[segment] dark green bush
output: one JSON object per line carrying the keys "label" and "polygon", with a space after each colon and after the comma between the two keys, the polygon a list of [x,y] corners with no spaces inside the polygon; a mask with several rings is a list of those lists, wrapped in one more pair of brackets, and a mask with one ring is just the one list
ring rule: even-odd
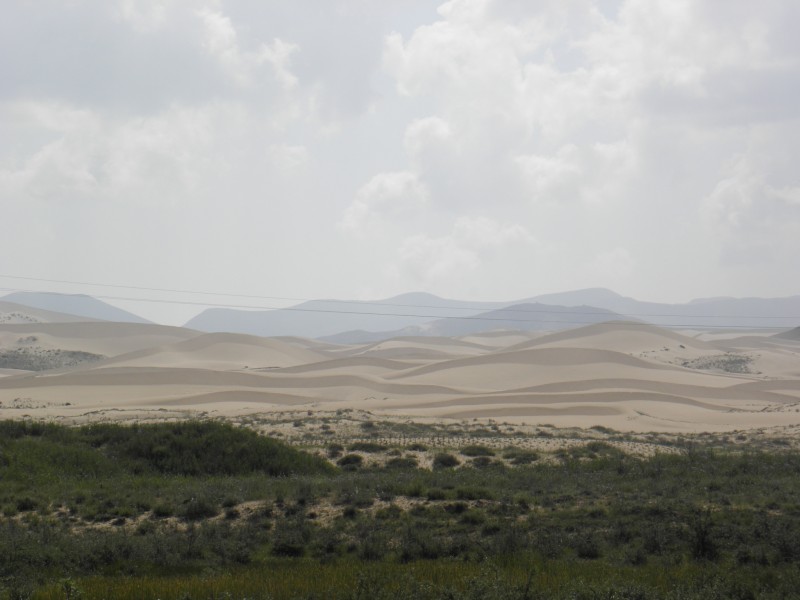
{"label": "dark green bush", "polygon": [[184,504],[180,511],[180,516],[184,519],[190,521],[196,521],[216,516],[219,512],[219,506],[214,502],[207,498],[193,498]]}
{"label": "dark green bush", "polygon": [[486,468],[498,463],[487,456],[479,456],[469,461],[470,465],[476,468]]}
{"label": "dark green bush", "polygon": [[337,463],[340,466],[349,470],[354,470],[360,467],[363,463],[363,456],[356,454],[347,454],[338,460]]}
{"label": "dark green bush", "polygon": [[352,452],[357,452],[357,451],[369,453],[374,453],[381,452],[387,450],[387,447],[384,445],[372,442],[357,442],[348,446],[348,450]]}
{"label": "dark green bush", "polygon": [[175,510],[173,506],[169,504],[165,503],[159,503],[154,506],[152,513],[154,517],[159,518],[164,518],[172,516],[174,514]]}
{"label": "dark green bush", "polygon": [[453,468],[459,465],[460,461],[454,455],[447,453],[437,453],[433,460],[433,468],[436,469]]}
{"label": "dark green bush", "polygon": [[92,425],[84,429],[84,436],[93,447],[103,448],[112,458],[140,464],[142,469],[152,469],[161,473],[188,475],[231,475],[260,472],[273,476],[284,476],[300,473],[317,473],[329,471],[331,467],[322,459],[297,450],[270,438],[259,436],[256,432],[221,423],[190,421],[179,423],[136,425],[128,427],[117,425]]}
{"label": "dark green bush", "polygon": [[490,457],[495,455],[495,451],[486,446],[482,445],[471,445],[465,447],[460,450],[461,454],[468,457]]}
{"label": "dark green bush", "polygon": [[511,461],[512,465],[526,465],[538,461],[540,457],[538,453],[534,451],[511,448],[504,451],[503,457]]}
{"label": "dark green bush", "polygon": [[415,457],[411,456],[412,457],[398,457],[392,458],[386,462],[386,467],[390,469],[415,469],[418,465],[418,461]]}

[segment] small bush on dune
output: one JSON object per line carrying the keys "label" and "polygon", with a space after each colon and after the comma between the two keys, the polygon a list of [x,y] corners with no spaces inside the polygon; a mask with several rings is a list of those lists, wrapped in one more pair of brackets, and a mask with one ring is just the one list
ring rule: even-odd
{"label": "small bush on dune", "polygon": [[460,464],[458,458],[451,454],[447,453],[439,453],[434,456],[433,465],[434,469],[454,468]]}
{"label": "small bush on dune", "polygon": [[415,469],[418,465],[418,461],[415,457],[411,456],[412,457],[396,457],[391,459],[386,463],[386,467],[390,469]]}
{"label": "small bush on dune", "polygon": [[495,455],[495,452],[490,448],[486,446],[480,445],[470,445],[462,448],[460,452],[465,456],[470,457],[490,457]]}
{"label": "small bush on dune", "polygon": [[503,457],[509,460],[514,465],[526,465],[537,461],[540,457],[537,452],[529,450],[512,449],[507,450],[503,453]]}
{"label": "small bush on dune", "polygon": [[206,498],[193,498],[185,504],[180,513],[181,517],[189,521],[196,521],[216,516],[219,512],[219,508],[217,504]]}
{"label": "small bush on dune", "polygon": [[375,453],[384,451],[388,448],[386,446],[373,442],[358,442],[351,444],[348,448],[349,451],[353,452],[357,451],[369,453]]}
{"label": "small bush on dune", "polygon": [[347,454],[338,460],[337,463],[339,466],[348,470],[354,470],[362,466],[363,462],[363,456],[356,454]]}

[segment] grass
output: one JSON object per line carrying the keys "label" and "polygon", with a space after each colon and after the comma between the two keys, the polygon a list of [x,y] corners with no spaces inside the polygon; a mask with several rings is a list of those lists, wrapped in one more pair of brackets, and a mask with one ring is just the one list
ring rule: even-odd
{"label": "grass", "polygon": [[463,461],[440,447],[410,451],[382,441],[384,461],[332,463],[356,454],[323,458],[241,428],[210,421],[133,426],[99,425],[72,428],[28,422],[0,422],[0,598],[397,598],[706,598],[791,597],[800,584],[800,453],[786,445],[754,450],[740,443],[686,444],[682,452],[636,458],[603,441],[589,440],[546,453],[504,446],[496,451],[482,444],[461,445]]}
{"label": "grass", "polygon": [[[584,599],[717,598],[746,598],[748,582],[760,582],[765,587],[780,575],[773,570],[707,568],[691,565],[610,568],[599,564],[550,562],[528,557],[505,557],[496,561],[480,563],[421,561],[405,564],[382,562],[365,567],[362,562],[352,561],[321,565],[309,560],[276,561],[254,568],[245,568],[222,574],[141,577],[137,578],[94,577],[55,583],[39,590],[30,597],[36,600],[63,600],[66,586],[73,589],[76,597],[133,600],[156,598],[167,600],[210,599],[296,599],[307,598],[347,599],[370,598],[376,600],[401,598],[434,600],[460,598],[488,600],[531,599]],[[791,587],[800,584],[798,576],[791,574],[781,589],[792,597]]]}

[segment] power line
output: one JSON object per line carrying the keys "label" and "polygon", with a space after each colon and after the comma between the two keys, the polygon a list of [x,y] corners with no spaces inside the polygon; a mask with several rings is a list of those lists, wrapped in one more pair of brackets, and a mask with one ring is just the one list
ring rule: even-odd
{"label": "power line", "polygon": [[[119,296],[95,295],[97,299],[153,303],[239,309],[262,310],[279,310],[295,312],[334,314],[344,314],[366,316],[385,316],[451,320],[490,321],[520,323],[528,323],[543,322],[538,319],[524,319],[496,317],[437,315],[410,313],[399,313],[356,311],[347,311],[328,309],[318,309],[295,307],[258,306],[229,304],[213,304],[189,301],[159,299],[151,298],[136,298]],[[756,327],[743,325],[716,325],[669,323],[668,327],[681,327],[686,328],[701,327],[705,329],[752,329]],[[609,318],[631,316],[617,313],[565,311],[565,315],[607,315]],[[547,319],[543,323],[578,325],[585,325],[598,324],[598,321],[571,321]],[[759,326],[758,329],[785,330],[786,326]],[[520,312],[537,312],[549,314],[559,314],[555,310],[542,310],[540,311],[516,311]],[[0,288],[4,291],[15,291],[9,288]],[[15,290],[35,293],[35,290]],[[682,315],[669,315],[677,318]],[[705,318],[701,315],[694,318]],[[650,323],[641,323],[642,326]]]}
{"label": "power line", "polygon": [[[403,304],[386,302],[288,297],[238,294],[231,294],[218,292],[110,284],[6,275],[0,274],[0,278],[42,282],[148,291],[215,296],[222,297],[305,302],[315,301],[328,303],[351,304],[361,306],[379,306],[444,310],[500,310],[517,313],[554,313],[549,309],[527,309],[479,306],[428,305],[414,304]],[[288,310],[310,312],[418,317],[425,318],[469,318],[452,316],[379,313],[356,311],[343,311],[319,309],[306,309],[295,307],[255,306],[232,304],[122,297],[102,295],[92,295],[97,298],[128,301],[155,302],[211,307],[260,310]],[[707,315],[640,313],[621,313],[610,311],[619,316],[636,318],[641,317],[702,319],[793,319],[800,320],[800,316],[750,315]],[[607,315],[605,311],[572,311],[568,314],[583,315]],[[16,288],[0,288],[4,291],[18,291],[43,293],[39,290],[23,290]],[[488,301],[486,304],[502,304]],[[492,320],[515,320],[513,319],[488,319]]]}

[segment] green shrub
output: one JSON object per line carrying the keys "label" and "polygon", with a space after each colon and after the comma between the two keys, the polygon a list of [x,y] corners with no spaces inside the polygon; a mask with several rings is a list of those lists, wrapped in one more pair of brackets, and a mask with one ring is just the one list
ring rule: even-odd
{"label": "green shrub", "polygon": [[454,455],[447,453],[437,453],[433,460],[433,468],[438,469],[453,468],[459,465],[460,461]]}
{"label": "green shrub", "polygon": [[416,457],[410,456],[412,457],[396,457],[391,459],[386,462],[386,467],[390,469],[415,469],[418,465],[418,461]]}
{"label": "green shrub", "polygon": [[152,513],[154,517],[159,518],[166,518],[171,516],[174,514],[175,510],[173,506],[167,503],[157,503],[153,508]]}
{"label": "green shrub", "polygon": [[482,445],[471,445],[465,447],[460,450],[461,454],[468,457],[490,457],[495,455],[495,451],[486,446]]}
{"label": "green shrub", "polygon": [[427,499],[433,501],[443,500],[447,498],[447,494],[443,489],[434,488],[427,491]]}
{"label": "green shrub", "polygon": [[304,520],[298,519],[280,519],[276,525],[271,552],[274,556],[299,557],[304,555],[306,551],[306,547],[312,539],[312,532],[311,528]]}
{"label": "green shrub", "polygon": [[538,453],[534,451],[511,448],[504,451],[503,456],[504,458],[509,460],[514,465],[526,465],[538,461],[540,457]]}
{"label": "green shrub", "polygon": [[352,452],[359,451],[369,453],[374,453],[381,452],[387,450],[387,447],[384,445],[372,442],[358,442],[351,444],[347,449]]}
{"label": "green shrub", "polygon": [[25,497],[18,499],[16,503],[16,507],[17,511],[22,512],[26,512],[36,510],[39,505],[37,501],[26,495]]}
{"label": "green shrub", "polygon": [[187,521],[196,521],[213,517],[220,513],[218,505],[209,499],[205,498],[193,498],[185,503],[180,512],[180,516]]}
{"label": "green shrub", "polygon": [[292,474],[329,472],[331,468],[324,460],[248,430],[221,423],[189,421],[187,422],[126,426],[105,424],[89,426],[82,430],[87,441],[94,447],[104,449],[111,458],[136,463],[143,469],[154,470],[160,473],[187,475],[232,475],[258,472],[273,476],[287,476]]}
{"label": "green shrub", "polygon": [[363,456],[356,454],[347,454],[338,460],[337,464],[342,467],[349,470],[354,470],[362,466],[363,462]]}

